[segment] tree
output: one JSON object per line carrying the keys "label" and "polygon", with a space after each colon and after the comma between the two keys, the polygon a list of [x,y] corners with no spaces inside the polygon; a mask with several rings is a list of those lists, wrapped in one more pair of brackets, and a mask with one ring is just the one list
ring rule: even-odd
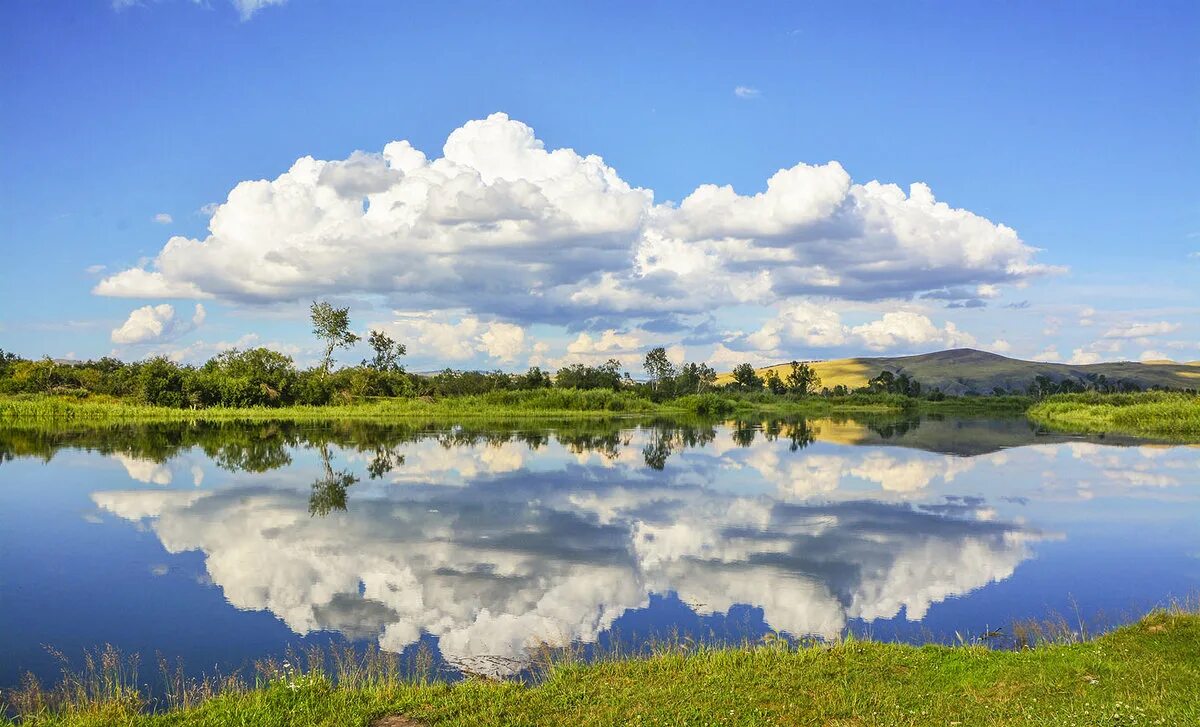
{"label": "tree", "polygon": [[701,393],[712,387],[716,379],[716,371],[705,363],[684,363],[675,379],[675,394],[681,395]]}
{"label": "tree", "polygon": [[766,387],[772,394],[781,395],[787,392],[787,387],[780,378],[778,374],[773,370],[768,370],[765,375],[764,379]]}
{"label": "tree", "polygon": [[364,366],[382,372],[397,372],[403,370],[399,363],[399,357],[406,355],[406,346],[402,343],[398,343],[383,331],[371,330],[368,338],[368,342],[374,352],[373,358],[362,361]]}
{"label": "tree", "polygon": [[732,373],[736,385],[741,389],[748,391],[758,391],[762,389],[764,384],[763,379],[758,376],[753,366],[749,363],[744,363],[735,367]]}
{"label": "tree", "polygon": [[790,365],[791,369],[784,382],[790,392],[805,396],[816,391],[821,385],[820,378],[812,368],[806,363],[800,363],[793,360]]}
{"label": "tree", "polygon": [[659,346],[653,349],[646,354],[644,361],[644,368],[653,380],[656,388],[660,387],[665,381],[675,376],[675,370],[668,358],[664,347]]}
{"label": "tree", "polygon": [[310,308],[311,319],[313,323],[313,332],[325,345],[325,351],[322,361],[321,368],[327,374],[332,367],[332,355],[335,348],[349,348],[361,338],[349,330],[349,308],[336,308],[325,301],[318,302],[314,301]]}

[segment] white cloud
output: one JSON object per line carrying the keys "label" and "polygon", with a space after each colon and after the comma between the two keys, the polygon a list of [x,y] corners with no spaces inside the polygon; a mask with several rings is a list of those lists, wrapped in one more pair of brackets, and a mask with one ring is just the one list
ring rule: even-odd
{"label": "white cloud", "polygon": [[743,99],[752,99],[760,97],[761,93],[759,89],[746,86],[740,85],[735,87],[733,92],[736,97]]}
{"label": "white cloud", "polygon": [[1145,350],[1138,359],[1143,362],[1152,361],[1170,361],[1172,360],[1170,356],[1158,350]]}
{"label": "white cloud", "polygon": [[170,214],[163,212],[161,212],[154,215],[153,220],[156,223],[165,225],[170,224],[174,221]]}
{"label": "white cloud", "polygon": [[98,274],[102,272],[106,269],[106,266],[102,264],[96,264],[88,266],[86,269],[85,267],[85,272],[90,275],[94,275]]}
{"label": "white cloud", "polygon": [[1051,346],[1033,355],[1032,360],[1036,361],[1053,362],[1062,362],[1062,357],[1055,346]]}
{"label": "white cloud", "polygon": [[988,350],[998,353],[1008,353],[1011,349],[1011,344],[1006,340],[997,338],[988,345]]}
{"label": "white cloud", "polygon": [[1102,335],[1106,338],[1138,338],[1168,334],[1181,329],[1181,324],[1163,321],[1150,323],[1132,323],[1111,328]]}
{"label": "white cloud", "polygon": [[822,165],[799,164],[772,175],[764,192],[742,196],[728,186],[702,185],[678,204],[655,204],[652,191],[631,186],[598,156],[584,156],[570,149],[547,150],[529,127],[498,113],[455,130],[446,141],[441,158],[429,159],[406,142],[391,142],[378,154],[355,153],[337,162],[303,157],[277,179],[240,182],[213,212],[207,238],[171,237],[151,263],[110,275],[95,287],[96,294],[129,297],[213,297],[242,302],[292,301],[333,294],[373,294],[427,310],[464,310],[473,315],[526,323],[621,315],[628,319],[705,311],[740,303],[776,304],[806,293],[837,299],[901,299],[932,290],[973,297],[998,295],[1000,286],[1054,270],[1032,262],[1035,252],[1011,228],[936,201],[928,187],[917,182],[909,190],[876,181],[857,185],[837,161]]}
{"label": "white cloud", "polygon": [[441,359],[464,361],[481,354],[505,363],[513,363],[526,347],[526,334],[523,328],[514,324],[497,321],[484,321],[475,316],[462,314],[455,322],[452,316],[438,313],[397,311],[395,319],[389,323],[377,324],[370,327],[384,329],[399,340],[408,344],[414,353],[430,352]]}
{"label": "white cloud", "polygon": [[231,0],[232,3],[243,21],[248,20],[257,12],[266,7],[274,5],[284,5],[288,0]]}
{"label": "white cloud", "polygon": [[777,362],[781,358],[794,357],[807,348],[824,348],[847,345],[862,346],[875,351],[894,349],[909,350],[922,347],[939,346],[950,348],[976,345],[975,337],[957,328],[955,323],[947,321],[940,327],[925,315],[911,310],[889,311],[877,319],[853,327],[843,323],[840,314],[828,303],[822,304],[806,300],[794,300],[780,307],[776,315],[756,331],[747,335],[735,334],[725,339],[729,346],[720,345],[708,360],[723,363],[748,361]]}
{"label": "white cloud", "polygon": [[[268,6],[285,4],[288,0],[229,0],[231,5],[238,13],[242,21],[248,20],[260,10]],[[146,0],[111,0],[112,7],[117,11],[144,4]],[[195,4],[208,6],[204,0],[191,0]]]}
{"label": "white cloud", "polygon": [[869,348],[875,350],[883,350],[899,346],[918,346],[939,345],[951,348],[975,345],[975,339],[969,334],[959,330],[953,322],[947,321],[942,328],[938,328],[927,316],[908,311],[887,312],[878,320],[851,329],[852,333]]}
{"label": "white cloud", "polygon": [[178,318],[172,305],[166,303],[155,306],[146,306],[133,310],[125,322],[118,328],[111,331],[111,339],[114,343],[130,345],[168,342],[176,339],[194,330],[202,324],[206,317],[206,312],[202,304],[196,303],[191,320]]}

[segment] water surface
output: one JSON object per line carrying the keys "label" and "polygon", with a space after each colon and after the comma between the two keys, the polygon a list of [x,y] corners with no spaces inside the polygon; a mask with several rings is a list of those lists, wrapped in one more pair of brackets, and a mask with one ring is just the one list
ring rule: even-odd
{"label": "water surface", "polygon": [[733,642],[773,632],[833,638],[847,630],[916,641],[983,632],[1019,619],[1063,612],[1099,628],[1133,618],[1152,605],[1200,591],[1200,448],[1040,434],[1022,419],[891,418],[694,423],[617,421],[399,425],[362,423],[144,425],[95,428],[0,428],[0,685],[12,685],[26,669],[51,680],[58,670],[45,645],[72,655],[99,644],[182,660],[192,671],[231,671],[295,645],[348,641],[408,654],[422,642],[454,664],[519,663],[536,642],[634,646],[669,637]]}

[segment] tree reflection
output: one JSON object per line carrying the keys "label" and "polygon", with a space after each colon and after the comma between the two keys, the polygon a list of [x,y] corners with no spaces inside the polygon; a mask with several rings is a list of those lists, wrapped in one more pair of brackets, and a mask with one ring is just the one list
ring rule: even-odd
{"label": "tree reflection", "polygon": [[323,517],[334,511],[347,511],[347,488],[357,482],[358,478],[348,471],[334,471],[331,463],[332,457],[326,444],[320,444],[319,450],[324,470],[324,476],[313,482],[309,499],[309,515]]}

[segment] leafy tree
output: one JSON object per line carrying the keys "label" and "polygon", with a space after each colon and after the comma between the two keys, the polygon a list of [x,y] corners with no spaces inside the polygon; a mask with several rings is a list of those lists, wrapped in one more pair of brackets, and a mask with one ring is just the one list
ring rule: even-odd
{"label": "leafy tree", "polygon": [[675,376],[675,369],[672,363],[668,360],[665,348],[660,346],[650,350],[646,355],[643,364],[644,368],[653,381],[655,388],[660,388],[668,380]]}
{"label": "leafy tree", "polygon": [[513,377],[513,384],[517,389],[526,390],[545,388],[550,387],[553,383],[549,374],[542,371],[537,365],[529,368],[525,374],[519,375]]}
{"label": "leafy tree", "polygon": [[779,395],[787,393],[788,389],[775,370],[768,370],[765,375],[764,380],[766,387],[772,394]]}
{"label": "leafy tree", "polygon": [[560,368],[555,375],[555,386],[559,388],[592,389],[606,389],[619,390],[622,386],[621,363],[615,359],[609,359],[605,364],[593,367],[580,363]]}
{"label": "leafy tree", "polygon": [[791,369],[784,382],[789,392],[804,396],[814,392],[820,385],[820,378],[812,368],[806,363],[800,363],[793,360],[790,365]]}
{"label": "leafy tree", "polygon": [[674,390],[677,395],[684,395],[704,392],[712,387],[716,379],[716,371],[704,363],[684,363],[674,381]]}
{"label": "leafy tree", "polygon": [[348,348],[354,345],[361,338],[349,330],[349,308],[336,308],[324,301],[318,302],[314,301],[309,309],[313,326],[313,332],[325,345],[325,350],[321,365],[322,370],[327,373],[332,369],[332,355],[335,348]]}
{"label": "leafy tree", "polygon": [[884,370],[877,376],[869,380],[867,384],[867,389],[873,393],[890,393],[894,391],[895,387],[895,376],[891,371]]}
{"label": "leafy tree", "polygon": [[757,375],[755,368],[749,363],[743,363],[735,367],[732,372],[735,385],[739,388],[746,391],[758,391],[762,389],[764,384],[763,379]]}
{"label": "leafy tree", "polygon": [[368,338],[368,342],[374,353],[373,358],[363,360],[362,365],[380,372],[400,372],[402,368],[399,363],[399,359],[406,354],[406,346],[394,340],[383,331],[371,330]]}
{"label": "leafy tree", "polygon": [[184,391],[184,377],[180,367],[164,357],[157,357],[146,360],[139,367],[137,377],[139,397],[145,403],[160,406],[181,407],[185,404]]}
{"label": "leafy tree", "polygon": [[263,346],[243,351],[234,348],[221,353],[204,364],[200,371],[199,397],[204,404],[217,404],[226,406],[285,405],[293,402],[298,381],[298,374],[290,357]]}

